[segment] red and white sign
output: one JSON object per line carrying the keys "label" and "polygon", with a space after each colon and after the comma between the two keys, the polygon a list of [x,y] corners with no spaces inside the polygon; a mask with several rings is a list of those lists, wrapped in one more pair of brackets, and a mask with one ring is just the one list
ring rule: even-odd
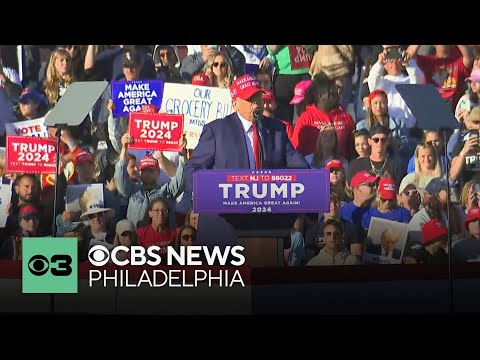
{"label": "red and white sign", "polygon": [[6,173],[55,173],[56,161],[56,140],[52,139],[37,138],[33,138],[21,136],[7,136],[6,156],[7,160],[6,165]]}
{"label": "red and white sign", "polygon": [[151,150],[180,151],[180,143],[183,132],[184,117],[180,114],[139,113],[129,113],[129,130],[134,139],[134,143],[128,146],[130,149]]}
{"label": "red and white sign", "polygon": [[5,124],[6,128],[6,135],[20,136],[37,137],[48,138],[49,134],[47,128],[44,124],[45,118],[37,118],[39,119],[20,121],[21,122],[9,123]]}
{"label": "red and white sign", "polygon": [[290,54],[291,69],[294,70],[305,69],[305,68],[309,69],[312,60],[312,56],[308,53],[304,45],[288,45],[289,50]]}

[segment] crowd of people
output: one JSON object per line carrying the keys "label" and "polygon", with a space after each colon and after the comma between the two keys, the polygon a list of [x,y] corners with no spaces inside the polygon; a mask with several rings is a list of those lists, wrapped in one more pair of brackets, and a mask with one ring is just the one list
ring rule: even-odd
{"label": "crowd of people", "polygon": [[[231,96],[235,113],[204,125],[197,147],[190,149],[184,136],[180,151],[148,151],[139,156],[128,148],[135,140],[128,131],[128,117],[115,117],[111,91],[109,86],[80,126],[61,129],[61,172],[57,178],[58,198],[54,201],[55,178],[54,174],[6,173],[4,158],[0,166],[3,185],[12,182],[12,196],[5,228],[0,229],[0,259],[21,260],[21,239],[26,236],[77,237],[80,261],[87,261],[88,248],[99,243],[111,249],[119,245],[158,246],[162,249],[198,244],[196,234],[203,215],[192,212],[193,172],[198,169],[246,169],[267,168],[327,169],[330,173],[330,213],[299,214],[285,242],[285,266],[352,265],[364,263],[364,252],[405,263],[446,263],[448,258],[447,227],[451,231],[453,260],[459,262],[480,262],[480,141],[480,46],[446,45],[189,45],[187,54],[181,56],[176,45],[52,45],[46,66],[42,66],[38,46],[23,46],[22,79],[5,46],[0,50],[0,105],[12,107],[4,123],[14,123],[41,118],[51,111],[74,81],[163,79],[167,83],[189,84],[227,89]],[[433,84],[458,122],[458,128],[423,129],[394,85],[396,84]],[[80,211],[66,211],[65,198],[68,185],[103,184],[103,197],[87,190],[80,200]],[[393,231],[385,230],[377,240],[368,235],[373,217],[405,224],[408,236],[404,242]],[[259,150],[254,118],[263,113],[263,141],[274,145]],[[142,107],[143,112],[160,112],[151,105]],[[48,136],[55,139],[57,129],[48,127]],[[3,132],[0,139],[0,146],[5,146],[6,136]],[[119,257],[128,258],[129,252],[118,252]],[[447,206],[451,220],[447,224]]]}

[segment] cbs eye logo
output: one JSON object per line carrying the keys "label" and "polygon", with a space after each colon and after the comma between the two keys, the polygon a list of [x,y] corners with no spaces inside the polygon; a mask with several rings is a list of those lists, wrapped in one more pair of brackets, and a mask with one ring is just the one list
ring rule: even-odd
{"label": "cbs eye logo", "polygon": [[102,266],[109,262],[110,253],[109,252],[104,246],[100,245],[95,245],[89,250],[88,257],[90,263],[96,266]]}
{"label": "cbs eye logo", "polygon": [[58,254],[51,257],[50,262],[44,255],[35,255],[30,258],[28,264],[28,269],[30,273],[36,276],[42,276],[46,274],[49,270],[53,276],[69,276],[72,272],[71,264],[73,259],[68,255]]}

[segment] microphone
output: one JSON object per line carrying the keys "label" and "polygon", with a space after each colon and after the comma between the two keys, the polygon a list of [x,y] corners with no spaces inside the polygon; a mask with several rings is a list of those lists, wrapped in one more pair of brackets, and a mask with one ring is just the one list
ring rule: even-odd
{"label": "microphone", "polygon": [[265,142],[264,144],[263,133],[263,115],[261,111],[257,109],[257,110],[254,111],[254,120],[255,126],[258,136],[259,146],[259,150],[260,168],[264,169],[263,168],[264,157],[266,153]]}

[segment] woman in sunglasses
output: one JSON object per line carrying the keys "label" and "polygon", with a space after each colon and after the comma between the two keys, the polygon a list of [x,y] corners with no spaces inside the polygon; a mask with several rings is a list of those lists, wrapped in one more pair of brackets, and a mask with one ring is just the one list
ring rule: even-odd
{"label": "woman in sunglasses", "polygon": [[414,184],[417,190],[423,191],[429,182],[434,178],[441,177],[443,174],[442,168],[440,163],[440,159],[435,148],[432,144],[424,143],[420,143],[416,148],[414,156],[415,158],[415,171],[406,175],[402,180],[400,187],[404,187],[407,184]]}
{"label": "woman in sunglasses", "polygon": [[397,187],[394,180],[387,177],[385,177],[380,179],[378,186],[376,198],[368,212],[362,219],[362,226],[364,229],[368,229],[370,224],[371,218],[374,217],[405,223],[409,222],[411,218],[410,213],[404,208],[398,206],[397,201]]}
{"label": "woman in sunglasses", "polygon": [[212,87],[216,87],[229,89],[234,79],[234,75],[232,70],[232,66],[229,58],[219,51],[216,51],[207,61],[204,68],[204,72],[211,80]]}
{"label": "woman in sunglasses", "polygon": [[402,182],[402,183],[399,189],[398,201],[399,205],[407,210],[411,216],[418,212],[422,202],[422,198],[420,194],[417,190],[415,185],[410,183],[411,184],[406,184]]}
{"label": "woman in sunglasses", "polygon": [[192,226],[188,225],[184,225],[180,229],[179,228],[176,245],[178,250],[181,246],[187,247],[195,244],[196,240],[196,229]]}

